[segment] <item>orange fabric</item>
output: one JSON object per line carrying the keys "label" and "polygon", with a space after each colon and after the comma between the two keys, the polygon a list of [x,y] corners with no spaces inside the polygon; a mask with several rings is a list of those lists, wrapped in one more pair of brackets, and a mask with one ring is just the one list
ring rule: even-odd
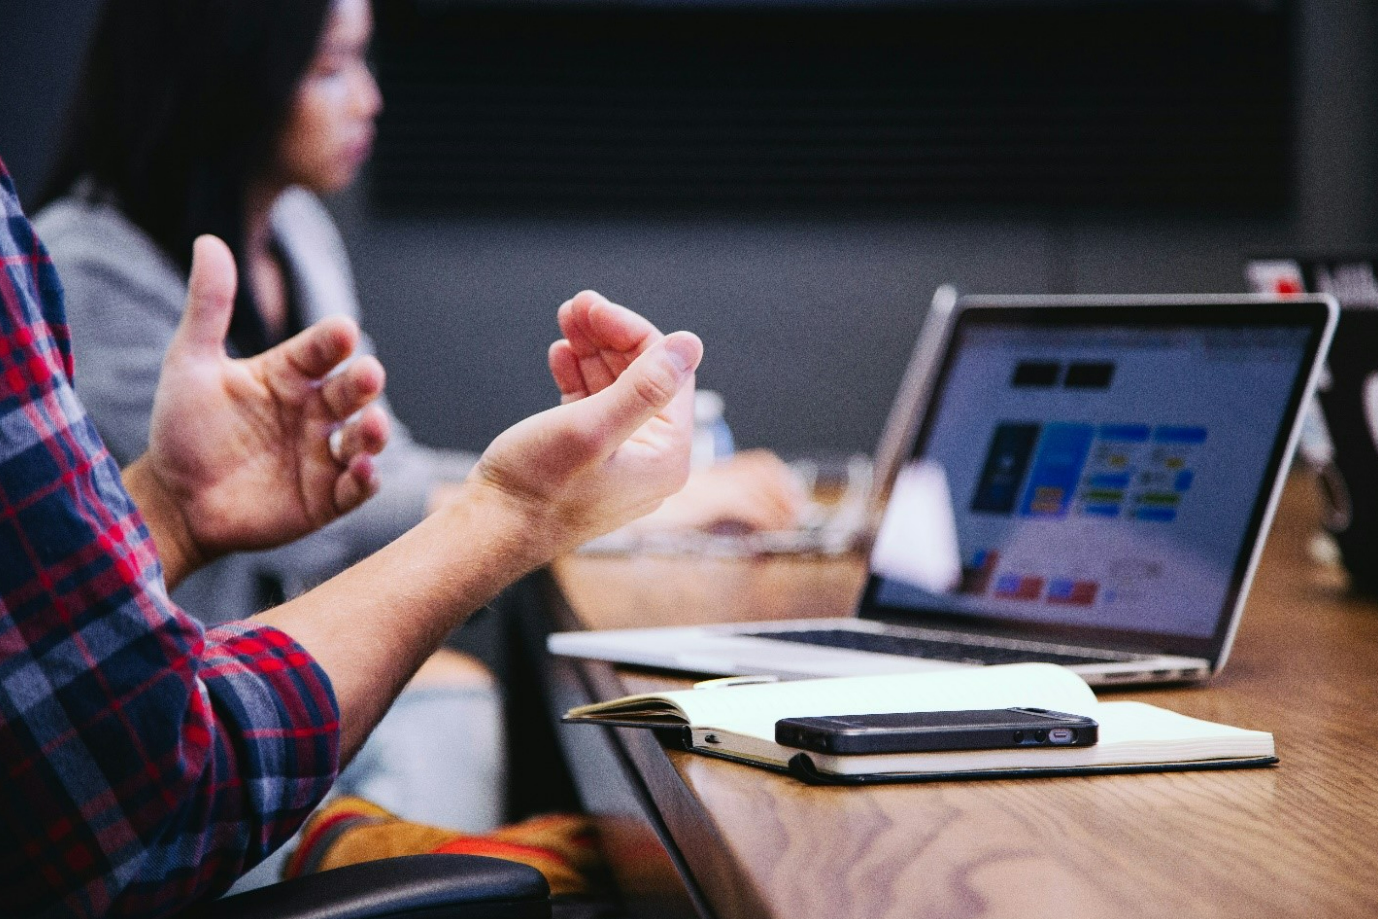
{"label": "orange fabric", "polygon": [[546,877],[553,895],[588,894],[594,889],[588,875],[598,870],[601,862],[591,824],[585,816],[569,814],[544,815],[501,828],[489,834],[469,835],[433,826],[406,821],[362,799],[346,797],[335,800],[315,813],[303,828],[302,843],[287,862],[286,877],[400,855],[432,853],[471,854],[505,859],[535,867]]}

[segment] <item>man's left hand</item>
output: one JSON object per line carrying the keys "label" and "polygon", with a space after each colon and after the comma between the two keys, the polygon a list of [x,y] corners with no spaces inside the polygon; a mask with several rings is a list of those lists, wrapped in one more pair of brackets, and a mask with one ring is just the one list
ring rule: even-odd
{"label": "man's left hand", "polygon": [[125,481],[148,520],[163,559],[169,584],[225,551],[274,547],[309,533],[360,505],[379,488],[372,458],[385,446],[389,430],[386,415],[372,402],[384,388],[383,368],[373,356],[360,356],[336,373],[358,344],[358,329],[349,319],[326,319],[258,357],[231,360],[225,349],[236,287],[235,265],[227,246],[212,236],[196,240],[187,306],[165,358],[153,409],[148,452],[125,471]]}

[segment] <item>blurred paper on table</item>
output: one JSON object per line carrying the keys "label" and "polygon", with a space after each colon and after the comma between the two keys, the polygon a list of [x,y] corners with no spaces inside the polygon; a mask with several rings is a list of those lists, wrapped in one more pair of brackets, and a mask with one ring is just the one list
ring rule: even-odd
{"label": "blurred paper on table", "polygon": [[940,464],[918,460],[907,465],[898,473],[872,550],[871,565],[873,572],[887,578],[898,580],[933,592],[945,592],[954,588],[960,579],[961,569],[955,522],[946,475]]}

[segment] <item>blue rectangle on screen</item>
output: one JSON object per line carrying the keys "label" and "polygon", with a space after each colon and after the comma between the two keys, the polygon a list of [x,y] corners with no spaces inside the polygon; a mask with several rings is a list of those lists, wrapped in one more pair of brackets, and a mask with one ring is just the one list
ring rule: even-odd
{"label": "blue rectangle on screen", "polygon": [[1017,592],[1021,583],[1021,579],[1019,575],[1005,574],[997,578],[995,585],[995,592],[998,594],[1012,594]]}
{"label": "blue rectangle on screen", "polygon": [[1177,513],[1175,509],[1169,508],[1145,507],[1135,511],[1135,518],[1139,520],[1157,522],[1170,522],[1175,520]]}
{"label": "blue rectangle on screen", "polygon": [[1098,434],[1101,439],[1110,441],[1127,442],[1145,442],[1149,439],[1150,429],[1148,425],[1114,424],[1106,424],[1099,427]]}
{"label": "blue rectangle on screen", "polygon": [[1082,508],[1083,515],[1112,518],[1118,517],[1120,512],[1120,507],[1117,505],[1087,505]]}
{"label": "blue rectangle on screen", "polygon": [[1207,435],[1206,429],[1201,427],[1171,426],[1159,426],[1154,432],[1154,441],[1160,443],[1187,444],[1199,444],[1205,442]]}
{"label": "blue rectangle on screen", "polygon": [[1065,515],[1082,475],[1082,471],[1094,436],[1093,425],[1060,423],[1047,425],[1039,441],[1030,476],[1020,507],[1021,516],[1059,517]]}
{"label": "blue rectangle on screen", "polygon": [[1189,469],[1183,469],[1177,475],[1174,484],[1174,489],[1179,492],[1184,492],[1189,490],[1194,480],[1194,471]]}
{"label": "blue rectangle on screen", "polygon": [[1090,477],[1089,486],[1096,489],[1125,489],[1130,485],[1130,474],[1101,474]]}

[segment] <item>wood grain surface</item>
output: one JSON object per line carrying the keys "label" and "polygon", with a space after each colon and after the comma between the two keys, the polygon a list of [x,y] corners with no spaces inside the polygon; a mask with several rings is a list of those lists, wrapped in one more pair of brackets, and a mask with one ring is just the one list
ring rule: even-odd
{"label": "wood grain surface", "polygon": [[[661,747],[646,732],[620,731],[693,878],[718,916],[835,917],[1365,917],[1378,916],[1378,606],[1346,595],[1343,576],[1307,554],[1319,512],[1311,481],[1295,477],[1289,484],[1229,661],[1222,674],[1204,686],[1104,693],[1103,697],[1149,701],[1187,714],[1274,732],[1282,764],[1272,769],[1147,775],[959,782],[868,788],[816,788],[761,770]],[[841,614],[849,611],[865,573],[860,560],[571,559],[558,565],[556,576],[583,624],[592,628]],[[606,695],[683,685],[672,677],[624,668],[603,684]]]}

